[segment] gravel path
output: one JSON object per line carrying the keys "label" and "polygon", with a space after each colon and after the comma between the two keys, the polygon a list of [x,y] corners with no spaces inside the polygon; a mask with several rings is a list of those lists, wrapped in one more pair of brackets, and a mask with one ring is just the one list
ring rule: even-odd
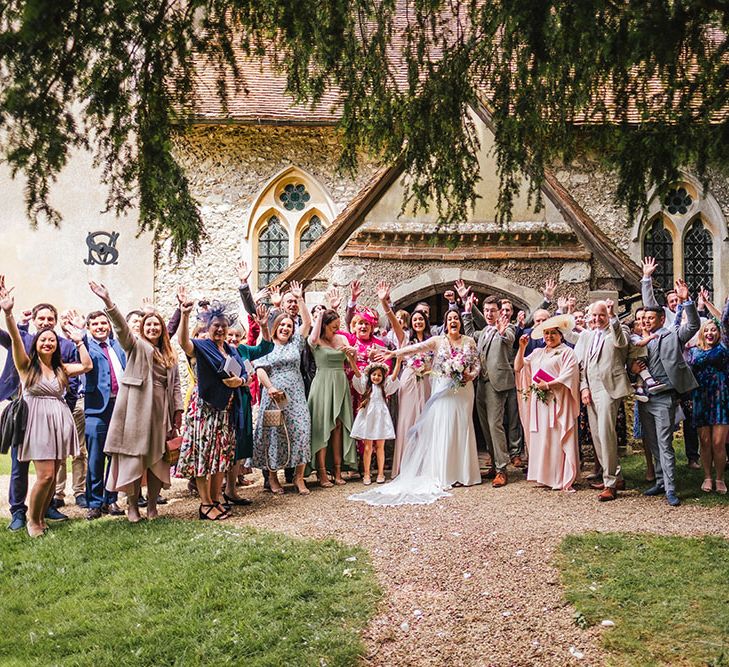
{"label": "gravel path", "polygon": [[[279,498],[263,492],[259,483],[242,491],[256,502],[251,508],[240,508],[231,523],[281,531],[298,537],[333,538],[368,549],[385,595],[378,615],[373,619],[364,637],[368,647],[367,665],[602,665],[606,658],[599,645],[600,627],[582,631],[573,624],[573,609],[564,602],[558,573],[551,563],[564,535],[592,530],[646,532],[689,535],[716,534],[729,538],[729,514],[721,507],[710,508],[687,505],[672,510],[659,498],[644,498],[634,491],[621,494],[619,502],[599,504],[593,491],[565,494],[532,487],[515,473],[514,482],[499,490],[487,485],[455,489],[452,497],[424,507],[375,508],[345,500],[347,494],[364,489],[359,482],[324,490],[311,484],[312,494],[305,498],[289,492]],[[173,500],[161,510],[166,515],[193,517],[198,505],[184,492],[184,483],[176,482],[174,489],[165,493]],[[0,498],[6,499],[7,477],[0,481]],[[573,658],[570,648],[583,654],[582,659]],[[81,515],[74,507],[69,514]]]}

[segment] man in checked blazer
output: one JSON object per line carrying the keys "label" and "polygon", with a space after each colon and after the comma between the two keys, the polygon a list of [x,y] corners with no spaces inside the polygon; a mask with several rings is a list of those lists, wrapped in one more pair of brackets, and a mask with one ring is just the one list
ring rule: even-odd
{"label": "man in checked blazer", "polygon": [[591,314],[594,327],[581,333],[574,350],[580,366],[580,379],[581,399],[587,410],[590,429],[598,459],[603,471],[603,482],[591,485],[602,490],[597,499],[601,501],[615,500],[617,490],[625,486],[620,474],[616,423],[619,406],[623,398],[632,391],[626,369],[626,363],[629,344],[628,331],[620,323],[614,312],[614,302],[608,299],[592,303]]}
{"label": "man in checked blazer", "polygon": [[465,334],[476,339],[481,366],[476,393],[476,407],[483,434],[491,457],[495,475],[491,485],[498,488],[507,484],[506,468],[510,460],[504,426],[504,412],[509,393],[515,386],[515,378],[513,368],[510,363],[510,353],[514,345],[515,330],[505,315],[500,315],[498,298],[492,297],[485,298],[482,307],[486,327],[478,331],[475,330],[472,313],[473,302],[470,296],[466,301],[463,318]]}

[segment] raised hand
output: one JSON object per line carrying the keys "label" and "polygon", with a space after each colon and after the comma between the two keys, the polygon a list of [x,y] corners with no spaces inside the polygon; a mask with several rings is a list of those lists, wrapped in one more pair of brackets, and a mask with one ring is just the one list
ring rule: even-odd
{"label": "raised hand", "polygon": [[299,282],[291,280],[290,285],[290,289],[292,294],[297,300],[303,298],[303,288]]}
{"label": "raised hand", "polygon": [[280,286],[269,287],[269,295],[271,303],[274,308],[280,307],[283,297]]}
{"label": "raised hand", "polygon": [[605,299],[605,304],[607,308],[608,317],[613,319],[614,315],[614,305],[615,305],[613,300],[608,298],[609,299]]}
{"label": "raised hand", "polygon": [[464,303],[470,292],[471,288],[466,286],[464,281],[461,279],[454,281],[454,286],[459,297]]}
{"label": "raised hand", "polygon": [[74,309],[70,309],[67,314],[68,320],[75,328],[83,330],[85,327],[86,321],[84,317],[78,310]]}
{"label": "raised hand", "polygon": [[689,299],[689,291],[687,283],[682,279],[678,278],[675,282],[675,291],[681,302],[685,301]]}
{"label": "raised hand", "polygon": [[83,330],[69,324],[63,326],[62,329],[67,338],[71,340],[75,343],[80,343],[83,339]]}
{"label": "raised hand", "polygon": [[180,310],[182,314],[188,315],[193,310],[194,304],[194,300],[190,298],[185,286],[179,286],[177,292]]}
{"label": "raised hand", "polygon": [[142,310],[146,313],[152,313],[156,311],[154,306],[153,299],[149,297],[142,297]]}
{"label": "raised hand", "polygon": [[7,289],[5,285],[4,276],[0,276],[0,308],[7,314],[11,313],[14,306],[14,298],[11,294],[14,288]]}
{"label": "raised hand", "polygon": [[464,311],[467,313],[471,313],[472,309],[476,302],[476,295],[472,293],[467,295],[464,304]]}
{"label": "raised hand", "polygon": [[258,304],[256,308],[256,319],[259,325],[263,328],[264,326],[267,327],[268,319],[268,315],[269,311],[266,305],[262,304]]}
{"label": "raised hand", "polygon": [[21,319],[20,317],[19,324],[22,325],[26,325],[31,321],[32,317],[32,310],[24,310],[21,314]]}
{"label": "raised hand", "polygon": [[518,326],[523,329],[526,322],[526,315],[525,311],[521,310],[517,313],[516,321]]}
{"label": "raised hand", "polygon": [[555,291],[557,284],[555,280],[550,278],[545,283],[543,291],[543,295],[545,299],[550,302],[553,300]]}
{"label": "raised hand", "polygon": [[645,278],[650,278],[656,269],[657,267],[656,260],[652,257],[645,257],[642,264],[643,276]]}
{"label": "raised hand", "polygon": [[527,334],[523,334],[519,339],[519,348],[523,350],[528,346],[530,336]]}
{"label": "raised hand", "polygon": [[353,280],[350,284],[350,295],[352,303],[357,303],[360,296],[361,296],[362,292],[361,284],[359,280]]}
{"label": "raised hand", "polygon": [[378,297],[381,302],[385,303],[389,302],[391,285],[390,283],[384,280],[380,280],[377,284],[376,288]]}
{"label": "raised hand", "polygon": [[569,297],[568,295],[568,301],[567,312],[571,314],[575,311],[577,302],[576,298],[574,296],[570,295]]}
{"label": "raised hand", "polygon": [[247,263],[242,260],[237,263],[236,268],[237,275],[242,286],[248,283],[248,280],[252,272],[252,269],[248,267]]}
{"label": "raised hand", "polygon": [[500,314],[497,319],[496,326],[499,335],[503,335],[506,330],[510,324],[509,317],[505,314]]}
{"label": "raised hand", "polygon": [[92,292],[98,296],[105,304],[107,307],[111,307],[113,305],[108,289],[101,283],[97,283],[94,281],[89,281],[89,286]]}
{"label": "raised hand", "polygon": [[341,296],[338,289],[335,286],[326,291],[325,295],[325,299],[330,309],[335,310],[335,311],[339,309],[341,302]]}
{"label": "raised hand", "polygon": [[264,300],[270,296],[270,292],[268,288],[264,287],[256,293],[253,297],[254,303],[258,303]]}
{"label": "raised hand", "polygon": [[568,299],[565,297],[559,297],[557,300],[558,310],[563,314],[567,313],[568,303]]}

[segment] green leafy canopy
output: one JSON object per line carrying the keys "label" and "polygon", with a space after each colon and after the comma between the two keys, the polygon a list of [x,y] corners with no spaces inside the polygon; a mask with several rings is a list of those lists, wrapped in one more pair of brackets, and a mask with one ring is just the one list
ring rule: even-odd
{"label": "green leafy canopy", "polygon": [[235,60],[241,52],[255,58],[266,51],[287,76],[289,94],[298,102],[315,103],[330,89],[340,94],[343,169],[355,169],[364,150],[384,161],[402,160],[411,177],[406,194],[416,208],[436,207],[442,226],[456,228],[476,199],[478,140],[470,111],[485,103],[492,115],[500,184],[499,219],[506,222],[523,177],[529,174],[531,193],[538,198],[545,168],[587,149],[619,174],[618,198],[634,216],[651,185],[667,186],[687,166],[707,183],[710,169],[727,163],[727,20],[729,3],[719,0],[506,0],[452,1],[339,0],[303,2],[296,0],[8,0],[0,3],[0,138],[3,156],[14,170],[27,176],[26,205],[32,224],[44,219],[58,225],[61,217],[49,202],[49,187],[76,147],[92,148],[109,189],[108,208],[120,214],[138,205],[141,229],[170,240],[176,254],[199,250],[205,231],[184,171],[174,158],[174,136],[195,118],[195,63],[216,68],[220,98],[245,94],[245,82]]}

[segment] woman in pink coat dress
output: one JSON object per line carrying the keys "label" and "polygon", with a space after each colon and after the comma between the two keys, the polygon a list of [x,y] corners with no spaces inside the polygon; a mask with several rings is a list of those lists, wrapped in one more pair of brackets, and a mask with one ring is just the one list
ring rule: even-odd
{"label": "woman in pink coat dress", "polygon": [[544,486],[569,492],[574,491],[572,486],[579,472],[577,420],[580,406],[579,365],[573,350],[564,344],[563,334],[574,327],[571,316],[560,315],[548,319],[533,330],[531,336],[536,339],[543,337],[545,348],[538,348],[525,358],[524,351],[528,342],[528,334],[521,337],[514,365],[517,385],[523,399],[520,407],[529,454],[528,479]]}

